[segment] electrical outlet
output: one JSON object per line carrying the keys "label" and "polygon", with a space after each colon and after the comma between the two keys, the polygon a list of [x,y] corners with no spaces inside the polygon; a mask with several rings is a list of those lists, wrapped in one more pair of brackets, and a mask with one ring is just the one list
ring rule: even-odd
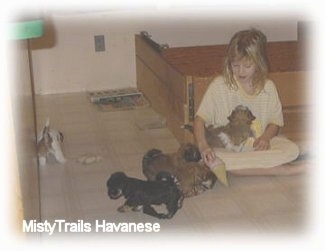
{"label": "electrical outlet", "polygon": [[95,35],[94,38],[95,46],[95,50],[96,52],[105,51],[105,39],[104,35]]}

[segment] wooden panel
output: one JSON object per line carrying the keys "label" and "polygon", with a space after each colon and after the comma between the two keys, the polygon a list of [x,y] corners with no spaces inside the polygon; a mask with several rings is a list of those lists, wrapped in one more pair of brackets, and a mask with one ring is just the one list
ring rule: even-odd
{"label": "wooden panel", "polygon": [[162,115],[166,118],[168,127],[179,141],[183,141],[185,131],[181,127],[184,123],[185,117],[184,112],[184,105],[186,102],[186,98],[185,91],[186,77],[184,76],[167,63],[155,50],[140,37],[136,35],[136,61],[137,83],[138,88],[146,97],[149,101],[153,109]]}
{"label": "wooden panel", "polygon": [[294,106],[302,106],[311,104],[311,100],[308,99],[308,92],[312,83],[308,83],[308,72],[297,71],[299,72],[279,72],[270,74],[270,79],[272,79],[276,85],[283,107]]}
{"label": "wooden panel", "polygon": [[[209,46],[183,47],[173,48],[168,48],[162,52],[162,56],[174,67],[184,75],[191,75],[200,77],[214,75],[223,71],[223,64],[226,51],[227,45],[211,45]],[[308,69],[304,59],[305,47],[300,43],[296,41],[287,41],[283,42],[269,42],[267,45],[267,52],[270,65],[270,72],[289,71],[300,71]]]}
{"label": "wooden panel", "polygon": [[209,46],[184,47],[176,48],[169,48],[163,51],[162,56],[174,67],[184,75],[205,76],[211,75],[222,72],[224,58],[226,49],[226,45],[213,45]]}
{"label": "wooden panel", "polygon": [[287,108],[283,110],[284,122],[284,127],[280,129],[282,130],[279,132],[284,135],[290,139],[296,142],[306,141],[306,140],[310,139],[310,134],[308,126],[309,126],[309,122],[311,121],[311,112],[310,107],[304,106],[298,106],[300,107]]}
{"label": "wooden panel", "polygon": [[137,35],[135,37],[136,54],[137,60],[140,60],[147,66],[148,70],[152,71],[162,82],[166,82],[167,80],[168,72],[167,74],[168,68],[168,64],[161,56],[157,51],[153,50],[141,36]]}
{"label": "wooden panel", "polygon": [[170,107],[167,101],[169,96],[168,91],[165,84],[143,63],[143,61],[137,58],[136,61],[137,83],[138,88],[145,96],[149,101],[152,108],[165,117],[169,114]]}
{"label": "wooden panel", "polygon": [[267,48],[267,53],[270,65],[269,72],[284,72],[299,71],[303,71],[308,69],[304,57],[305,52],[304,51],[304,47],[299,43],[295,41],[289,41],[287,42],[272,42],[268,43]]}
{"label": "wooden panel", "polygon": [[184,112],[184,104],[186,104],[186,77],[181,74],[180,73],[175,71],[172,67],[169,67],[168,73],[169,75],[169,93],[170,93],[169,97],[169,101],[171,105],[172,109],[172,112],[176,113],[177,115],[180,120],[184,121],[185,117]]}
{"label": "wooden panel", "polygon": [[194,111],[196,112],[206,91],[208,87],[212,81],[216,76],[210,76],[208,77],[193,77],[194,87]]}

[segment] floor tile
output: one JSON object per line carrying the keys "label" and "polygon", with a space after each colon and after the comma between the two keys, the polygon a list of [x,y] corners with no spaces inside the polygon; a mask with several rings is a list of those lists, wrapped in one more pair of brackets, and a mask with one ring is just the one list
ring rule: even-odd
{"label": "floor tile", "polygon": [[[66,164],[51,163],[40,169],[41,199],[42,220],[53,220],[62,218],[72,221],[85,220],[93,223],[97,220],[106,220],[112,222],[159,222],[163,233],[189,233],[196,237],[204,232],[209,233],[214,232],[226,234],[256,232],[268,233],[281,232],[289,232],[296,233],[304,230],[306,214],[305,206],[308,195],[308,183],[303,175],[287,177],[241,177],[229,175],[230,187],[225,187],[218,182],[213,189],[195,197],[185,199],[182,207],[171,220],[160,220],[138,212],[119,213],[116,209],[124,203],[124,199],[110,200],[107,195],[106,183],[107,179],[113,172],[122,171],[132,177],[144,179],[141,162],[144,154],[151,148],[157,148],[165,152],[175,152],[180,145],[170,131],[165,127],[146,129],[139,127],[139,121],[144,121],[159,116],[152,108],[115,112],[101,112],[90,102],[86,93],[76,93],[72,94],[48,95],[37,96],[36,101],[37,105],[38,129],[41,130],[47,117],[51,118],[51,126],[63,132],[65,138],[63,148],[67,160]],[[77,160],[85,154],[102,157],[97,163],[85,165]]]}

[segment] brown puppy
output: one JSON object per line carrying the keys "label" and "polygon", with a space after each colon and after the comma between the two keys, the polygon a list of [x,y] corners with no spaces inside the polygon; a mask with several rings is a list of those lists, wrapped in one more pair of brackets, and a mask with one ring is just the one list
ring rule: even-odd
{"label": "brown puppy", "polygon": [[203,162],[199,161],[201,157],[198,149],[194,144],[182,144],[176,153],[163,154],[161,150],[155,149],[150,150],[143,156],[143,173],[147,178],[147,179],[152,181],[156,179],[157,174],[162,171],[165,171],[176,177],[179,183],[180,189],[185,197],[194,196],[204,191],[213,187],[217,179],[213,172],[205,166]]}
{"label": "brown puppy", "polygon": [[251,125],[255,117],[249,109],[250,108],[240,105],[233,110],[231,114],[228,118],[229,122],[226,126],[222,126],[215,128],[211,126],[207,127],[205,131],[205,136],[207,140],[208,145],[212,148],[220,148],[220,147],[237,152],[241,152],[246,141],[250,137],[255,137],[253,130],[251,129]]}

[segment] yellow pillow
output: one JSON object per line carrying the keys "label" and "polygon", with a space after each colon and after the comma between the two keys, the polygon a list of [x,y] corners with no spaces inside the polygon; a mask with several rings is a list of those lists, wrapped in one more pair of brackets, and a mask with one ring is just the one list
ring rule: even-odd
{"label": "yellow pillow", "polygon": [[220,163],[217,165],[211,168],[211,170],[216,176],[218,180],[219,181],[224,185],[228,187],[229,185],[228,181],[227,174],[225,166],[225,164],[220,158]]}

